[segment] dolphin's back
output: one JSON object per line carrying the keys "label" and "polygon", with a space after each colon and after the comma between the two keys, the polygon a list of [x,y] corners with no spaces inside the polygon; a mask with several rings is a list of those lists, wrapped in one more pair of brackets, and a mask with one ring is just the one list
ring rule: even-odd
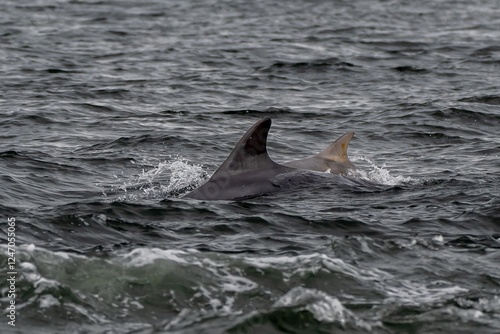
{"label": "dolphin's back", "polygon": [[271,160],[267,152],[267,138],[271,123],[271,119],[267,118],[258,122],[250,128],[240,140],[224,163],[220,166],[206,183],[184,197],[203,200],[232,200],[253,197],[272,192],[280,188],[272,183],[272,179],[277,175],[295,170],[292,168],[280,165]]}
{"label": "dolphin's back", "polygon": [[284,163],[284,165],[292,168],[310,170],[324,172],[328,172],[334,174],[345,174],[350,169],[355,169],[355,167],[348,158],[347,151],[348,145],[350,141],[354,136],[354,132],[348,132],[317,154],[309,158],[291,161]]}

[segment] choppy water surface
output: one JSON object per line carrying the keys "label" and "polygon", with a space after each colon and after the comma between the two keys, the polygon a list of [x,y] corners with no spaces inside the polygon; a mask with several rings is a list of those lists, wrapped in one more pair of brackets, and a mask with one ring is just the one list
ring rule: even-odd
{"label": "choppy water surface", "polygon": [[[17,311],[15,328],[8,325],[5,312],[0,323],[1,333],[498,333],[500,329],[500,10],[498,0],[454,1],[107,1],[6,1],[0,3],[0,90],[1,268],[7,273],[7,217],[16,218]],[[274,119],[269,140],[269,154],[277,162],[307,157],[349,130],[357,133],[350,147],[351,160],[360,168],[347,177],[316,176],[283,192],[241,202],[207,202],[181,199],[183,194],[205,181],[227,156],[242,134],[263,116]],[[0,303],[3,310],[9,303],[7,281],[2,278]]]}

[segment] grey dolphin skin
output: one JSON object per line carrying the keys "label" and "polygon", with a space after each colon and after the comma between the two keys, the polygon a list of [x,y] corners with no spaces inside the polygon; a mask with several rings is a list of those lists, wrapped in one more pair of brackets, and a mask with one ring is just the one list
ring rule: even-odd
{"label": "grey dolphin skin", "polygon": [[273,182],[273,178],[282,174],[303,170],[311,170],[338,174],[343,173],[350,168],[355,168],[347,157],[347,145],[355,133],[350,132],[341,137],[327,148],[311,158],[288,162],[283,165],[278,164],[271,160],[267,152],[267,139],[269,130],[271,126],[271,119],[267,118],[259,121],[250,128],[240,140],[224,163],[220,166],[206,183],[184,196],[184,197],[201,200],[239,200],[258,196],[277,191],[281,188]]}
{"label": "grey dolphin skin", "polygon": [[250,128],[240,140],[224,163],[220,166],[207,182],[184,197],[205,200],[222,200],[243,199],[265,194],[278,190],[279,188],[271,182],[272,178],[280,174],[293,171],[296,169],[277,164],[267,155],[267,138],[271,123],[271,119],[267,118],[258,122]]}

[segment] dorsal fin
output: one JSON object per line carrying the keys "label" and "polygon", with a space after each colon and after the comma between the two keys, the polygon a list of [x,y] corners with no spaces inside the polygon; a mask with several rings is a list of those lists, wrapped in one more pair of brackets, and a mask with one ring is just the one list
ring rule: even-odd
{"label": "dorsal fin", "polygon": [[278,165],[272,161],[268,155],[267,150],[267,138],[272,122],[270,118],[265,118],[252,126],[244,135],[237,144],[227,159],[217,170],[213,175],[212,178],[216,177],[216,174],[224,172],[235,173],[258,169],[272,168]]}
{"label": "dorsal fin", "polygon": [[353,137],[355,132],[348,132],[339,138],[325,149],[316,155],[317,156],[325,159],[332,160],[337,162],[350,163],[347,153],[348,144]]}

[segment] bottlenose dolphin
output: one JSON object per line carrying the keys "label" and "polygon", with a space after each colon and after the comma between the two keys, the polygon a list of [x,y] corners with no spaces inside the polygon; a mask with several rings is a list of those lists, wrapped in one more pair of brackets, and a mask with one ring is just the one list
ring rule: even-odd
{"label": "bottlenose dolphin", "polygon": [[347,133],[318,154],[310,158],[288,162],[283,165],[274,162],[267,153],[267,138],[271,123],[270,117],[259,121],[250,128],[240,140],[224,163],[218,168],[206,183],[184,196],[188,198],[204,200],[239,200],[258,196],[279,190],[280,186],[272,180],[279,175],[304,170],[310,170],[338,174],[345,173],[348,168],[355,168],[347,156],[347,146],[354,134],[353,132]]}
{"label": "bottlenose dolphin", "polygon": [[293,168],[311,170],[323,172],[329,172],[333,174],[345,174],[350,169],[355,169],[355,166],[350,161],[347,155],[347,150],[349,142],[354,137],[354,132],[348,132],[342,136],[326,148],[317,154],[309,158],[287,162],[283,165]]}
{"label": "bottlenose dolphin", "polygon": [[268,134],[271,124],[271,119],[267,118],[258,122],[250,128],[240,140],[224,163],[220,166],[206,183],[184,196],[188,198],[207,200],[228,200],[249,198],[261,195],[275,191],[280,187],[272,182],[272,178],[280,174],[294,171],[296,169],[277,164],[268,156],[267,149],[267,140]]}

